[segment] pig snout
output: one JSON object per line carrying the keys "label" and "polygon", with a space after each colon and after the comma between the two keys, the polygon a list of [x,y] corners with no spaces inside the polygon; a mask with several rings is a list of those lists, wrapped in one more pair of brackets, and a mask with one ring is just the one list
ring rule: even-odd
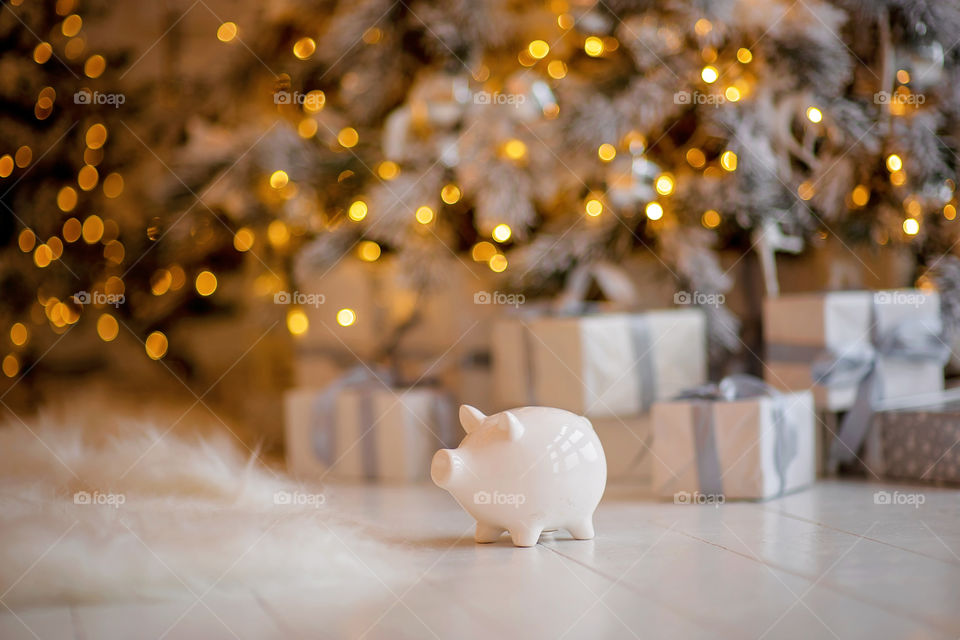
{"label": "pig snout", "polygon": [[434,483],[438,486],[445,489],[451,486],[451,485],[459,475],[464,463],[460,454],[455,449],[441,449],[434,455],[431,466],[431,477]]}

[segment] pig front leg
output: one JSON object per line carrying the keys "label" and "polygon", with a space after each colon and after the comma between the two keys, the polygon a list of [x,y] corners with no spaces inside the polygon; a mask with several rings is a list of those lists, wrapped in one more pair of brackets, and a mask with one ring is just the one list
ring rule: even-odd
{"label": "pig front leg", "polygon": [[588,516],[575,524],[566,527],[574,539],[582,540],[591,539],[595,536],[592,520],[592,516]]}
{"label": "pig front leg", "polygon": [[536,545],[543,530],[543,526],[538,524],[534,525],[526,524],[517,524],[509,529],[513,544],[519,547],[531,547]]}
{"label": "pig front leg", "polygon": [[475,536],[475,541],[478,543],[491,543],[496,542],[504,531],[503,528],[493,525],[487,525],[478,522],[476,527]]}

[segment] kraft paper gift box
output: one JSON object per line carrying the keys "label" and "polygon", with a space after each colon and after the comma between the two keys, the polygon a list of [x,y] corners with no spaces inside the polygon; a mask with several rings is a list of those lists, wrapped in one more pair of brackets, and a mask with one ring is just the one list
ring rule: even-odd
{"label": "kraft paper gift box", "polygon": [[866,464],[871,471],[882,477],[911,480],[938,484],[943,483],[960,484],[960,402],[955,394],[950,402],[906,409],[885,410],[874,413],[867,445]]}
{"label": "kraft paper gift box", "polygon": [[765,379],[773,386],[786,390],[813,389],[817,408],[841,412],[852,407],[857,395],[857,381],[828,385],[814,385],[813,364],[819,358],[860,357],[864,354],[876,354],[876,399],[891,399],[943,390],[943,362],[935,358],[917,358],[877,353],[877,348],[891,333],[909,325],[914,333],[923,330],[937,335],[942,329],[939,295],[914,289],[900,289],[881,291],[845,291],[786,295],[765,300],[763,322],[766,351]]}
{"label": "kraft paper gift box", "polygon": [[376,388],[371,384],[363,387],[346,387],[334,390],[296,389],[287,392],[285,398],[286,459],[289,471],[295,476],[307,479],[328,479],[371,480],[391,482],[422,480],[428,478],[431,458],[438,449],[455,444],[458,428],[453,403],[445,392],[428,388],[396,389]]}
{"label": "kraft paper gift box", "polygon": [[559,407],[590,418],[635,415],[647,411],[654,400],[672,396],[680,390],[704,382],[706,378],[706,319],[699,309],[678,309],[637,313],[603,313],[575,316],[514,317],[494,323],[491,348],[493,363],[494,397],[500,408],[530,405]]}
{"label": "kraft paper gift box", "polygon": [[653,435],[652,460],[654,490],[663,497],[689,496],[698,494],[715,497],[721,494],[726,499],[767,499],[809,486],[815,480],[814,425],[815,418],[812,393],[805,391],[732,400],[680,400],[655,403],[652,410]]}
{"label": "kraft paper gift box", "polygon": [[652,420],[649,412],[643,415],[629,417],[595,418],[590,421],[601,442],[607,463],[607,481],[635,485],[649,486],[652,473],[651,462],[652,456],[650,451],[652,431]]}

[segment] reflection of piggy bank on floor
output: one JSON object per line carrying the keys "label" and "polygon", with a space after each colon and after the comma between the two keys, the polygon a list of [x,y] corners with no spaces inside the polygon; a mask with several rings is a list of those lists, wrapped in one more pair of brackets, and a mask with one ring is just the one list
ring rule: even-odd
{"label": "reflection of piggy bank on floor", "polygon": [[495,542],[505,530],[509,532],[515,545],[526,547],[536,544],[541,532],[567,529],[575,539],[591,539],[594,535],[592,515],[604,492],[606,480],[606,461],[600,442],[587,418],[563,410],[543,407],[524,407],[488,416],[467,404],[460,407],[460,420],[467,434],[458,448],[439,450],[432,460],[431,477],[436,484],[450,492],[461,506],[477,520],[476,542]]}

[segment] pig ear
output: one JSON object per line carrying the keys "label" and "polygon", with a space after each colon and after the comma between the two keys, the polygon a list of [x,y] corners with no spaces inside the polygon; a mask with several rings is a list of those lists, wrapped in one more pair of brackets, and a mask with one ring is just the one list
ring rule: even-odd
{"label": "pig ear", "polygon": [[503,413],[504,417],[500,424],[500,428],[507,432],[510,440],[512,441],[520,439],[524,431],[524,427],[516,416],[511,412],[508,411]]}
{"label": "pig ear", "polygon": [[487,416],[473,406],[462,404],[459,410],[459,419],[466,433],[469,434],[479,429],[482,425]]}

